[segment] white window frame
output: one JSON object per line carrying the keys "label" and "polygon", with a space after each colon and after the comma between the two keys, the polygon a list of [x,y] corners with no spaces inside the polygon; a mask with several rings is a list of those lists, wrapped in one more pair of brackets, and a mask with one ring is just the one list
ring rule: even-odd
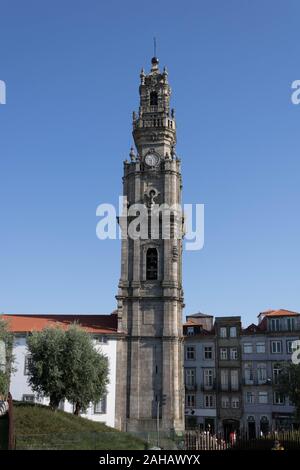
{"label": "white window frame", "polygon": [[223,395],[221,397],[221,408],[225,409],[230,408],[230,401],[229,396]]}
{"label": "white window frame", "polygon": [[[274,394],[273,399],[274,405],[281,405],[281,406],[285,405],[285,397],[282,393],[275,391]],[[282,398],[282,400],[277,400],[277,398]]]}
{"label": "white window frame", "polygon": [[236,326],[232,326],[231,328],[230,326],[230,335],[229,333],[230,338],[237,338],[237,328]]}
{"label": "white window frame", "polygon": [[295,340],[287,340],[286,343],[286,350],[287,354],[292,354],[294,351],[293,344]]}
{"label": "white window frame", "polygon": [[227,348],[220,348],[220,360],[228,360],[228,352]]}
{"label": "white window frame", "polygon": [[253,343],[244,343],[243,346],[243,350],[244,354],[252,354],[253,352]]}
{"label": "white window frame", "polygon": [[223,391],[227,391],[229,388],[229,370],[227,369],[221,369],[220,372],[220,379],[221,383],[220,383],[222,392]]}
{"label": "white window frame", "polygon": [[227,328],[225,327],[220,327],[220,337],[223,338],[227,338]]}
{"label": "white window frame", "polygon": [[258,394],[258,403],[261,404],[268,404],[269,400],[268,393],[267,391],[259,391]]}
{"label": "white window frame", "polygon": [[[266,352],[266,343],[264,342],[257,342],[256,345],[256,351],[258,354],[262,354]],[[262,347],[263,350],[259,350],[259,347]]]}
{"label": "white window frame", "polygon": [[279,363],[274,363],[272,367],[272,374],[273,382],[276,386],[279,382],[279,380],[278,379],[282,371],[282,365]]}
{"label": "white window frame", "polygon": [[[266,383],[267,379],[267,364],[265,363],[258,363],[257,366],[257,376],[258,384],[262,384]],[[264,374],[260,374],[262,373],[258,372],[263,370],[264,372]]]}
{"label": "white window frame", "polygon": [[[204,360],[212,360],[213,358],[213,350],[212,346],[204,346]],[[208,355],[209,357],[206,356]]]}
{"label": "white window frame", "polygon": [[230,348],[230,360],[238,360],[238,348],[236,347],[232,347],[234,348]]}
{"label": "white window frame", "polygon": [[280,319],[278,318],[271,318],[271,331],[277,332],[280,331]]}
{"label": "white window frame", "polygon": [[232,397],[231,402],[231,408],[236,409],[240,408],[240,401],[239,397]]}
{"label": "white window frame", "polygon": [[[282,341],[280,340],[272,340],[271,343],[271,353],[274,354],[282,354]],[[279,349],[278,346],[278,345],[280,345]],[[275,344],[276,346],[274,349]]]}
{"label": "white window frame", "polygon": [[196,406],[196,394],[194,393],[189,393],[187,394],[186,395],[186,408],[195,408]]}
{"label": "white window frame", "polygon": [[253,385],[254,380],[253,365],[252,363],[246,363],[244,366],[244,373],[245,385]]}
{"label": "white window frame", "polygon": [[31,358],[30,354],[26,354],[28,355],[25,355],[24,362],[24,375],[27,376],[29,375],[28,364],[31,360]]}
{"label": "white window frame", "polygon": [[[255,402],[255,396],[254,392],[250,391],[247,391],[246,394],[245,398],[246,404],[254,404]],[[251,399],[250,400],[247,398],[251,397]]]}
{"label": "white window frame", "polygon": [[[196,360],[196,346],[192,345],[186,345],[185,349],[186,353],[186,360]],[[190,354],[193,357],[189,357]]]}
{"label": "white window frame", "polygon": [[194,336],[194,327],[192,327],[188,326],[187,329],[187,336]]}
{"label": "white window frame", "polygon": [[190,386],[195,386],[196,382],[196,369],[194,368],[186,368],[185,371],[185,385]]}
{"label": "white window frame", "polygon": [[[101,415],[107,414],[107,395],[104,395],[99,401],[99,402],[94,404],[94,414]],[[97,410],[99,409],[100,411]]]}
{"label": "white window frame", "polygon": [[214,395],[209,394],[205,394],[204,397],[204,408],[214,408]]}
{"label": "white window frame", "polygon": [[231,390],[234,391],[238,391],[239,389],[239,373],[238,369],[231,369],[230,372],[230,376]]}
{"label": "white window frame", "polygon": [[203,371],[203,376],[204,386],[207,387],[213,387],[214,376],[214,372],[213,369],[207,368],[206,367]]}
{"label": "white window frame", "polygon": [[22,401],[29,403],[34,403],[35,401],[35,395],[33,394],[23,394],[22,397]]}

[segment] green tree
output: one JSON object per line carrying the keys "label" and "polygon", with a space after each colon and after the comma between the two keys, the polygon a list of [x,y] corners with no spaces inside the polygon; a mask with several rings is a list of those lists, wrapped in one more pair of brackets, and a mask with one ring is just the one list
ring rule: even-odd
{"label": "green tree", "polygon": [[75,405],[75,414],[86,408],[90,402],[98,402],[105,393],[108,380],[108,360],[101,352],[96,350],[89,334],[77,325],[72,325],[65,331],[59,328],[47,328],[40,332],[35,332],[28,338],[28,347],[30,355],[30,361],[28,362],[29,382],[34,391],[43,396],[49,396],[51,409],[57,409],[60,401],[66,398]]}
{"label": "green tree", "polygon": [[34,391],[43,396],[49,396],[50,400],[50,408],[57,409],[60,401],[65,398],[64,368],[65,352],[65,333],[61,328],[46,328],[40,332],[34,332],[27,338],[27,344],[30,356],[28,363],[29,383]]}
{"label": "green tree", "polygon": [[296,416],[297,420],[300,421],[300,364],[288,363],[283,366],[283,367],[281,372],[279,376],[279,383],[277,388],[279,392],[284,394],[288,396],[294,405],[295,406]]}
{"label": "green tree", "polygon": [[90,402],[96,403],[101,399],[106,392],[106,387],[108,383],[108,360],[101,352],[96,350],[89,334],[74,324],[66,332],[66,343],[65,374],[66,398],[71,402],[75,404],[75,409],[74,414],[78,415],[81,410],[85,410],[88,406]]}
{"label": "green tree", "polygon": [[9,330],[8,323],[0,317],[0,396],[6,398],[9,392],[10,378],[13,371],[13,365],[14,357],[12,352],[13,348],[13,334]]}

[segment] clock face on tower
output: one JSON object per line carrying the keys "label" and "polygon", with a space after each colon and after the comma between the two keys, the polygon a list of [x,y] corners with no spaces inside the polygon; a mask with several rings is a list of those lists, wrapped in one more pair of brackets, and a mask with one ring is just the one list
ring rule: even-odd
{"label": "clock face on tower", "polygon": [[154,167],[158,165],[160,159],[158,155],[150,152],[150,153],[147,154],[145,158],[145,163],[150,167]]}

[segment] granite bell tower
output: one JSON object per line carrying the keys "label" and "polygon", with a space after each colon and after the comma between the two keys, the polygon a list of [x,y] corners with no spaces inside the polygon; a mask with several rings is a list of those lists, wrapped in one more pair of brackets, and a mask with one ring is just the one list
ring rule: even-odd
{"label": "granite bell tower", "polygon": [[[118,306],[118,330],[120,337],[117,348],[116,427],[128,431],[152,431],[156,429],[158,418],[161,431],[179,431],[184,429],[183,341],[182,334],[182,314],[183,302],[182,279],[182,235],[174,237],[175,218],[182,230],[183,217],[176,218],[170,213],[170,237],[163,237],[160,224],[156,236],[152,236],[148,226],[147,235],[139,238],[124,237],[122,241],[121,258],[121,274],[117,296]],[[127,209],[138,203],[145,205],[149,218],[154,206],[181,204],[181,195],[182,185],[180,163],[175,151],[176,139],[176,125],[174,109],[170,109],[170,89],[167,70],[159,71],[159,60],[155,56],[151,62],[151,71],[147,74],[142,70],[140,76],[140,104],[138,113],[133,112],[133,137],[136,149],[130,150],[130,161],[124,161],[123,193],[127,201]]]}

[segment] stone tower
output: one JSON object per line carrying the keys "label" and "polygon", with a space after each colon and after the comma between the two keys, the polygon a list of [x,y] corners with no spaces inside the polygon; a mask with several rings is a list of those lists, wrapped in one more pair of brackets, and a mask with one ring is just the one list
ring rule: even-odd
{"label": "stone tower", "polygon": [[[176,217],[170,213],[170,238],[162,235],[161,218],[158,233],[150,238],[150,222],[145,236],[135,239],[127,237],[122,240],[121,273],[117,298],[118,304],[118,329],[120,336],[117,353],[116,418],[116,428],[129,431],[150,431],[156,429],[158,416],[161,431],[184,430],[183,342],[182,325],[183,293],[182,288],[182,216]],[[123,193],[126,197],[128,211],[135,203],[144,204],[148,219],[154,206],[181,204],[181,192],[182,188],[180,162],[175,153],[176,135],[175,111],[170,109],[170,89],[167,70],[159,71],[159,60],[155,56],[151,62],[151,70],[148,75],[142,70],[140,76],[140,104],[138,114],[133,112],[133,135],[136,151],[132,148],[130,154],[130,161],[124,161]],[[179,236],[174,237],[174,227],[177,223],[180,229]]]}

